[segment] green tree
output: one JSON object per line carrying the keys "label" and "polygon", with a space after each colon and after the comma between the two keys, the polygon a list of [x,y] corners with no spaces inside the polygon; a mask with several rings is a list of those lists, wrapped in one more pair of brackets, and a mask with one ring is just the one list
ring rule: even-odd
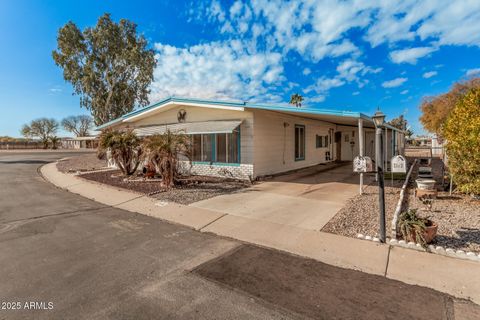
{"label": "green tree", "polygon": [[168,129],[166,133],[162,134],[153,135],[145,139],[143,145],[147,158],[150,163],[153,163],[158,170],[162,178],[163,185],[168,189],[172,187],[180,174],[179,161],[183,159],[191,161],[191,156],[190,139],[187,135],[179,133],[173,133]]}
{"label": "green tree", "polygon": [[156,64],[153,50],[147,48],[147,41],[142,35],[137,35],[136,24],[122,18],[118,24],[112,21],[110,15],[106,13],[98,19],[97,26],[87,28],[82,31],[71,21],[64,26],[58,31],[57,42],[57,49],[52,52],[55,63],[63,69],[64,79],[72,84],[75,94],[80,95],[80,105],[91,111],[95,124],[99,125],[119,117],[133,110],[136,105],[144,106],[148,104],[149,85],[153,79],[153,71]]}
{"label": "green tree", "polygon": [[300,94],[296,93],[291,95],[290,101],[289,103],[296,106],[297,107],[301,107],[302,103],[304,99]]}
{"label": "green tree", "polygon": [[76,116],[70,116],[63,119],[61,123],[65,130],[74,134],[78,137],[83,137],[88,136],[89,132],[93,125],[93,121],[91,117],[87,115],[80,115]]}
{"label": "green tree", "polygon": [[21,134],[27,138],[38,138],[43,143],[44,149],[47,149],[50,141],[51,137],[55,136],[59,126],[58,122],[54,119],[44,118],[33,120],[28,124],[24,125],[21,130]]}
{"label": "green tree", "polygon": [[457,185],[460,191],[467,193],[480,194],[480,88],[474,88],[459,101],[451,112],[444,126],[443,134],[446,140],[446,150],[448,157],[448,163],[449,169],[453,176],[454,181]]}
{"label": "green tree", "polygon": [[116,165],[121,171],[123,175],[128,176],[132,175],[137,170],[142,158],[142,150],[140,144],[140,138],[131,130],[126,131],[112,130],[104,130],[99,138],[98,157],[103,158],[109,155]]}

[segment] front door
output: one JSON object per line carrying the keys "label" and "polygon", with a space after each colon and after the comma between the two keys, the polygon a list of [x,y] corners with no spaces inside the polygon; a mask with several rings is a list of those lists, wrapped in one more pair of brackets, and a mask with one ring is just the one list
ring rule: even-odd
{"label": "front door", "polygon": [[335,137],[336,155],[335,160],[337,161],[341,161],[341,146],[342,136],[341,132],[335,132]]}

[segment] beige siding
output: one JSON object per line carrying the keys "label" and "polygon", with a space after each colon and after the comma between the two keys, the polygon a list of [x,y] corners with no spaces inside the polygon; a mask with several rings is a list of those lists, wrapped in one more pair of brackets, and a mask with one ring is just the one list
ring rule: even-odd
{"label": "beige siding", "polygon": [[248,111],[226,110],[217,108],[210,108],[190,106],[173,106],[138,120],[126,123],[116,127],[117,128],[135,128],[141,126],[156,125],[165,124],[178,123],[177,114],[180,109],[184,109],[186,112],[186,122],[212,121],[217,120],[244,120],[240,126],[241,154],[240,156],[242,164],[253,164],[253,116],[252,112]]}
{"label": "beige siding", "polygon": [[[325,153],[329,148],[316,148],[316,135],[328,135],[328,129],[335,129],[335,125],[321,121],[288,115],[272,111],[258,110],[254,110],[254,129],[255,133],[254,140],[254,172],[255,176],[267,175],[297,169],[314,165],[325,162]],[[295,161],[295,146],[294,141],[296,124],[305,126],[305,160]],[[284,127],[285,122],[288,126]]]}

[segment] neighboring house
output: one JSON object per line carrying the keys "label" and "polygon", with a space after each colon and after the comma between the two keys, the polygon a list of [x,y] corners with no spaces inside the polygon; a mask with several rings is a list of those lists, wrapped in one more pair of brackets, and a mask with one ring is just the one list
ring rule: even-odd
{"label": "neighboring house", "polygon": [[424,147],[431,147],[432,145],[432,137],[428,136],[417,136],[410,138],[408,141],[409,144],[413,146]]}
{"label": "neighboring house", "polygon": [[67,149],[94,149],[98,147],[98,137],[96,136],[88,136],[84,137],[64,138],[62,138],[61,142],[62,148]]}
{"label": "neighboring house", "polygon": [[[132,112],[98,127],[97,131],[109,128],[118,129],[132,129],[140,136],[146,136],[157,133],[163,133],[168,129],[174,132],[182,132],[191,136],[192,142],[193,164],[191,170],[193,174],[220,176],[229,176],[246,179],[254,179],[258,177],[284,172],[333,161],[350,161],[359,154],[358,136],[363,136],[365,149],[364,154],[374,158],[374,143],[375,135],[373,122],[367,115],[357,112],[340,111],[272,105],[180,98],[172,97],[142,109]],[[394,154],[404,154],[404,132],[388,125],[385,130],[388,136],[385,143],[388,160]],[[361,122],[363,129],[359,128]]]}
{"label": "neighboring house", "polygon": [[443,139],[438,137],[437,135],[434,135],[431,140],[432,154],[433,155],[438,156],[442,156],[444,153],[444,143],[445,143]]}

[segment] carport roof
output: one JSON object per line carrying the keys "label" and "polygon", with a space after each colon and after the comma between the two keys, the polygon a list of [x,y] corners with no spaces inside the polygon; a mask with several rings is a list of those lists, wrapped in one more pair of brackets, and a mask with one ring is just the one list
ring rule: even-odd
{"label": "carport roof", "polygon": [[[130,122],[136,118],[145,116],[167,105],[194,105],[205,107],[229,109],[242,111],[246,109],[258,109],[279,112],[319,120],[325,121],[341,125],[352,125],[357,126],[359,118],[365,120],[364,127],[373,127],[373,122],[372,118],[362,113],[358,112],[322,109],[303,107],[294,107],[282,105],[249,103],[250,102],[212,100],[177,97],[170,97],[141,109],[130,112],[116,119],[99,126],[95,129],[101,130],[123,122]],[[387,128],[398,131],[402,131],[387,124],[386,125]]]}

